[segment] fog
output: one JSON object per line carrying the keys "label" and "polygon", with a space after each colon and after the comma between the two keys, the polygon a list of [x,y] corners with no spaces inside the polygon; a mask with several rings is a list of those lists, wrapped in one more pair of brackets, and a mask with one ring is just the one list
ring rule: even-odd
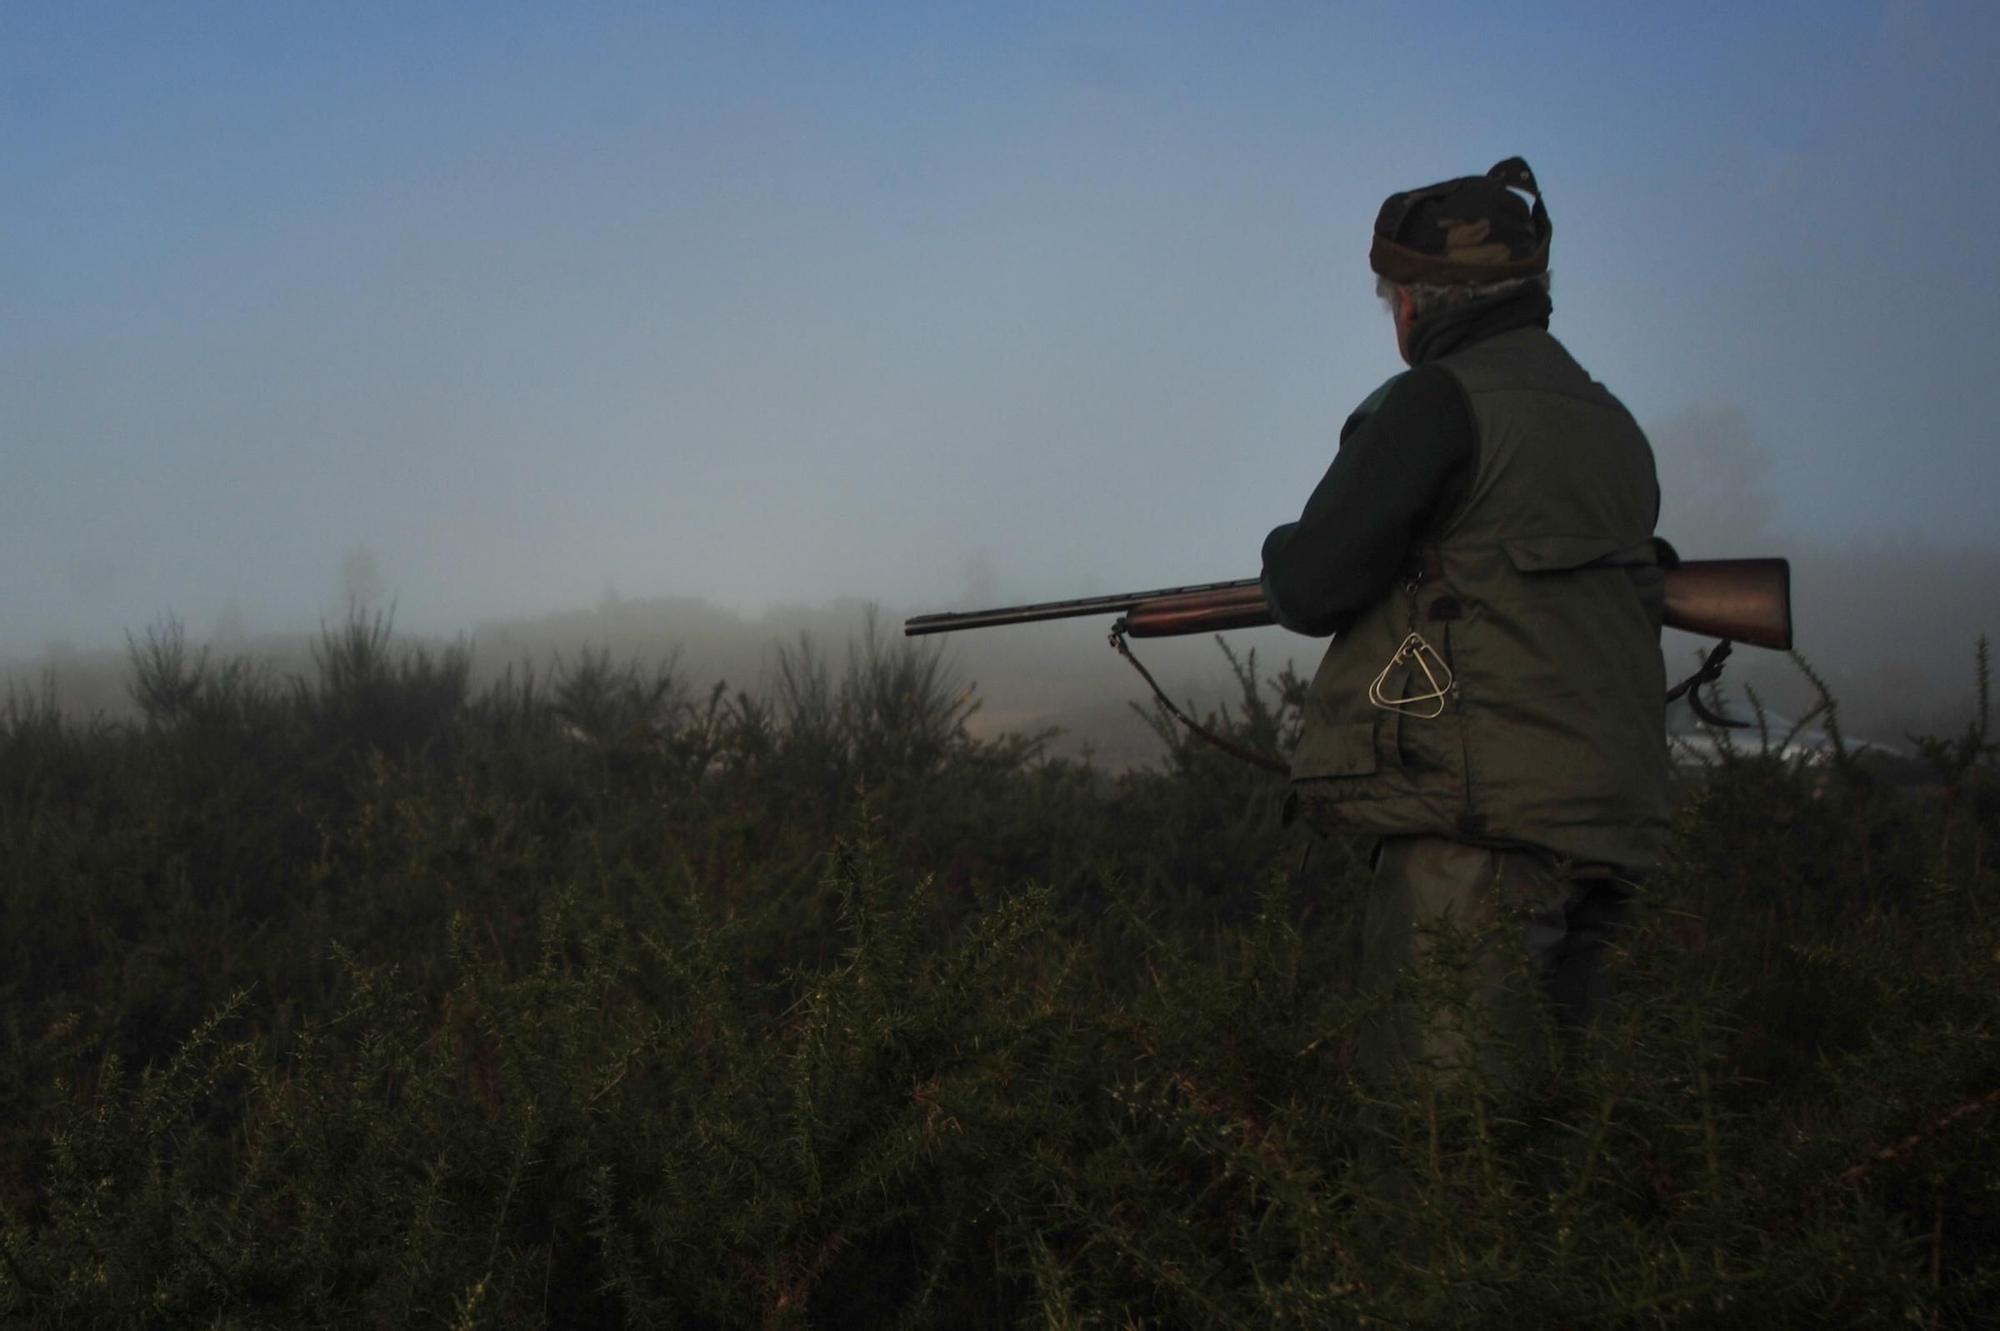
{"label": "fog", "polygon": [[[1992,359],[2000,20],[1989,5],[1900,2],[1756,6],[1756,13],[1569,13],[1546,29],[1482,6],[906,6],[518,7],[412,14],[405,6],[73,5],[0,9],[0,584],[0,659],[17,682],[53,671],[77,708],[120,707],[115,666],[125,635],[175,615],[195,638],[299,661],[310,632],[353,600],[390,607],[408,635],[471,641],[482,668],[592,644],[751,688],[801,630],[841,643],[873,602],[886,622],[922,610],[1250,576],[1264,531],[1297,514],[1351,406],[1398,366],[1364,256],[1381,197],[1520,152],[1539,172],[1555,223],[1555,331],[1649,428],[1666,491],[1661,529],[1690,557],[1778,553],[1793,558],[1800,649],[1840,693],[1850,727],[1891,738],[1964,719],[1975,639],[2000,627]],[[962,634],[947,649],[987,699],[986,725],[1058,723],[1105,757],[1144,760],[1138,680],[1102,646],[1102,624]],[[1220,654],[1202,641],[1148,649],[1175,692],[1220,698]],[[1794,710],[1805,697],[1791,662],[1744,650],[1731,674]],[[1234,636],[1266,665],[1312,666],[1322,645],[1271,630]]]}

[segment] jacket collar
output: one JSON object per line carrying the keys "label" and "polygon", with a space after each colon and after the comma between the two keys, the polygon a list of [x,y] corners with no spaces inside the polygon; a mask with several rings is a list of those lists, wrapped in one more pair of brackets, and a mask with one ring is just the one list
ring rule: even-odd
{"label": "jacket collar", "polygon": [[1421,365],[1491,337],[1526,327],[1547,328],[1553,305],[1547,291],[1532,287],[1479,301],[1441,310],[1419,321],[1410,332],[1411,365]]}

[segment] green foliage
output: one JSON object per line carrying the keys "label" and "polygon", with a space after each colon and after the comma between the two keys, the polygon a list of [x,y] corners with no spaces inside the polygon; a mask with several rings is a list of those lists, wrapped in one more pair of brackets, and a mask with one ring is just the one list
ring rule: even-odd
{"label": "green foliage", "polygon": [[[1806,754],[1768,730],[1686,773],[1673,855],[1621,949],[1613,1006],[1583,1039],[1373,1085],[1356,1074],[1360,1032],[1396,996],[1479,1030],[1454,967],[1428,969],[1392,996],[1353,985],[1363,866],[1348,848],[1304,845],[1280,830],[1284,783],[1196,746],[1165,723],[1160,767],[1116,776],[1041,756],[1040,737],[975,738],[972,698],[936,653],[868,634],[838,669],[809,642],[784,653],[770,698],[688,690],[675,673],[593,657],[470,691],[463,654],[401,651],[379,617],[328,630],[312,681],[279,681],[189,652],[171,624],[133,643],[137,725],[68,724],[45,697],[9,698],[0,727],[0,1324],[26,1326],[1027,1326],[1983,1324],[1999,1301],[2000,907],[1985,849],[1997,827],[1981,643],[1978,716],[1963,736],[1919,742],[1933,779],[1901,788],[1859,753]],[[1256,751],[1282,754],[1296,732],[1300,681],[1230,657],[1241,695],[1206,721]]]}

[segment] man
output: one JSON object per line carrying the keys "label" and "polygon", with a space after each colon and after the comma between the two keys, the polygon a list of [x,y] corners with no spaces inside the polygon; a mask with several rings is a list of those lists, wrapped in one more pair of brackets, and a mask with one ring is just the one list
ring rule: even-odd
{"label": "man", "polygon": [[1274,529],[1263,546],[1263,588],[1279,622],[1301,634],[1336,635],[1313,681],[1303,735],[1292,762],[1294,808],[1322,832],[1377,837],[1375,877],[1364,915],[1365,972],[1377,979],[1439,971],[1437,947],[1455,931],[1502,945],[1452,965],[1462,983],[1456,1021],[1421,1023],[1407,1003],[1395,1009],[1364,1056],[1379,1067],[1424,1058],[1448,1065],[1531,1045],[1550,999],[1560,1023],[1583,1024],[1600,998],[1602,953],[1632,889],[1658,857],[1666,827],[1661,575],[1652,538],[1659,498],[1651,447],[1629,413],[1548,334],[1549,216],[1528,164],[1514,157],[1485,173],[1391,196],[1378,215],[1370,260],[1409,369],[1375,391],[1344,424],[1338,453],[1297,522]]}

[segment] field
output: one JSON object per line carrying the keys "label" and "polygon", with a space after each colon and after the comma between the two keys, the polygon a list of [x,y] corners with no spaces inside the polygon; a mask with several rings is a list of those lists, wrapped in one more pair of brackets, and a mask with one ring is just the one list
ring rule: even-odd
{"label": "field", "polygon": [[[133,646],[133,723],[79,723],[30,693],[0,711],[0,1321],[26,1327],[1018,1327],[1983,1325],[2000,1304],[2000,901],[1989,853],[2000,827],[1981,644],[1976,708],[1961,732],[1923,740],[1921,780],[1844,751],[1829,698],[1822,755],[1758,730],[1683,773],[1672,853],[1618,959],[1617,999],[1581,1050],[1493,1073],[1416,1069],[1389,1089],[1354,1077],[1355,1031],[1392,996],[1353,985],[1359,854],[1279,828],[1283,782],[1185,741],[1161,718],[1158,762],[1121,774],[1046,755],[1043,735],[974,736],[974,696],[931,654],[869,636],[837,655],[790,650],[765,696],[687,689],[671,673],[596,658],[474,689],[464,654],[400,647],[380,620],[357,618],[324,634],[312,675],[292,680],[195,653],[169,628]],[[1297,680],[1262,678],[1252,657],[1213,722],[1262,752],[1282,754],[1297,723]],[[1439,1018],[1466,1015],[1451,972],[1411,976],[1406,994]]]}

